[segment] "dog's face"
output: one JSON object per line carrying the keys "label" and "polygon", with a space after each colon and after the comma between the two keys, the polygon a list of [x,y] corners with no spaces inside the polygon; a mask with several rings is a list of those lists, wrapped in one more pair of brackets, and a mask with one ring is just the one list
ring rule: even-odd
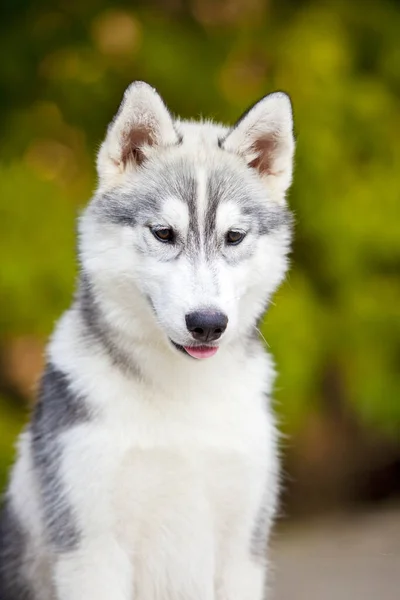
{"label": "dog's face", "polygon": [[207,123],[188,123],[173,120],[158,94],[146,84],[137,83],[128,88],[118,114],[110,126],[98,158],[100,183],[98,192],[81,220],[80,254],[83,269],[95,287],[100,301],[118,316],[121,327],[129,329],[130,313],[137,327],[137,312],[156,326],[151,330],[169,340],[171,348],[177,348],[197,358],[211,357],[220,345],[228,344],[252,332],[271,295],[285,275],[290,235],[290,216],[283,198],[291,180],[293,149],[292,120],[290,102],[284,94],[273,94],[260,101],[231,129]]}

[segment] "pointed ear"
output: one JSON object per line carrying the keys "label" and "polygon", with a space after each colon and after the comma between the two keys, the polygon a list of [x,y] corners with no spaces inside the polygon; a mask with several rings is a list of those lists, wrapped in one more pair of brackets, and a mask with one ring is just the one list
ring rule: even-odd
{"label": "pointed ear", "polygon": [[222,143],[222,147],[227,150],[239,154],[245,159],[249,166],[257,170],[279,195],[283,196],[290,185],[292,176],[294,147],[293,122],[291,103],[289,97],[281,92],[277,92],[263,98],[241,117]]}
{"label": "pointed ear", "polygon": [[153,87],[143,82],[134,82],[127,89],[117,114],[109,126],[106,136],[98,154],[97,167],[101,183],[122,173],[129,167],[137,167],[146,160],[146,156],[152,146],[166,146],[178,143],[179,139],[174,127],[172,118],[162,99]]}

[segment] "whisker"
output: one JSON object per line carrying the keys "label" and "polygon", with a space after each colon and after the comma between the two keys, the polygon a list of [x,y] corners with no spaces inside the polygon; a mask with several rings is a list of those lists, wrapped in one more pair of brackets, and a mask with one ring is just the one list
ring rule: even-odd
{"label": "whisker", "polygon": [[254,327],[261,337],[268,348],[270,348],[270,346],[262,333],[260,329],[256,326],[254,326]]}

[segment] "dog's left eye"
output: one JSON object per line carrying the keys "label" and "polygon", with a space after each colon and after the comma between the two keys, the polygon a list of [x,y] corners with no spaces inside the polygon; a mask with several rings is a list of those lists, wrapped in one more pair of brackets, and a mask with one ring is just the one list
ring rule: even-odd
{"label": "dog's left eye", "polygon": [[156,239],[164,243],[173,243],[175,240],[175,234],[173,229],[172,228],[162,227],[154,227],[150,229],[152,233]]}
{"label": "dog's left eye", "polygon": [[226,234],[225,239],[227,244],[230,245],[236,245],[240,244],[243,240],[246,234],[245,232],[238,230],[229,230]]}

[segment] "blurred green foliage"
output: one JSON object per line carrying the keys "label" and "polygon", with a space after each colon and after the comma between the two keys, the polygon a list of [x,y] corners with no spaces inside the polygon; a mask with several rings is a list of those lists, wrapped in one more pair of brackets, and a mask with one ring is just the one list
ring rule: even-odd
{"label": "blurred green foliage", "polygon": [[[125,87],[134,79],[145,79],[158,88],[173,111],[184,117],[205,116],[232,123],[257,98],[276,89],[285,89],[293,99],[297,134],[297,164],[294,183],[289,199],[295,213],[296,229],[292,270],[262,328],[280,369],[276,393],[283,429],[296,432],[310,412],[330,410],[330,402],[343,404],[367,425],[389,436],[398,436],[400,423],[400,228],[399,223],[400,165],[400,11],[396,3],[385,0],[367,2],[263,0],[171,0],[147,2],[92,0],[82,2],[7,0],[0,8],[0,125],[2,129],[0,155],[0,245],[2,269],[1,282],[0,329],[5,354],[10,340],[24,335],[43,336],[51,331],[54,321],[70,301],[74,283],[74,220],[79,208],[87,201],[95,184],[94,157],[105,130],[118,105]],[[11,440],[20,420],[8,400],[0,403],[0,455],[9,458]],[[6,390],[7,370],[2,368],[2,387]]]}

